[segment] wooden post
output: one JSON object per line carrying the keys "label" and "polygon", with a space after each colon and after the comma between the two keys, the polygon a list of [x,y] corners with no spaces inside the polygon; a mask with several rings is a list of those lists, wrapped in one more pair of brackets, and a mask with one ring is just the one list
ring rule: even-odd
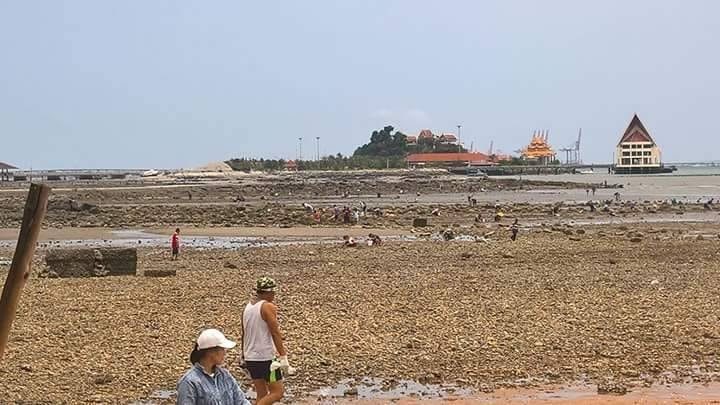
{"label": "wooden post", "polygon": [[31,184],[25,207],[20,233],[10,269],[0,299],[0,361],[1,361],[7,344],[12,324],[15,317],[18,303],[24,286],[30,274],[32,258],[34,254],[37,240],[47,208],[50,187],[39,184]]}

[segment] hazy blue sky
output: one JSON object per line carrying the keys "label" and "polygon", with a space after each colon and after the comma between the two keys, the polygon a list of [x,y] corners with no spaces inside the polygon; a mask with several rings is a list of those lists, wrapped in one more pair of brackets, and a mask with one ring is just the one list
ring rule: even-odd
{"label": "hazy blue sky", "polygon": [[569,146],[582,126],[585,161],[610,162],[616,142],[636,111],[661,147],[665,161],[720,159],[720,1],[634,0],[568,1],[420,1],[416,0],[300,1],[26,1],[0,0],[0,160],[25,167],[188,167],[237,156],[295,157],[298,137],[305,137],[304,154],[307,158],[315,147],[308,139],[320,136],[322,153],[350,153],[375,130],[388,123],[410,134],[424,128],[449,132],[462,123],[461,140],[485,151],[491,142],[508,153],[527,143],[533,129],[551,129],[550,142],[557,148]]}

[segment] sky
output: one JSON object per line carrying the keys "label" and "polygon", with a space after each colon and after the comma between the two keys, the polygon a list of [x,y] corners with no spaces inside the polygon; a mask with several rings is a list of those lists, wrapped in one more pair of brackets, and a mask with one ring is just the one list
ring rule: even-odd
{"label": "sky", "polygon": [[437,133],[460,131],[461,142],[485,153],[493,141],[496,149],[509,154],[528,143],[534,129],[550,130],[549,142],[557,149],[571,146],[582,127],[581,155],[585,162],[610,163],[619,138],[636,112],[663,151],[663,160],[670,162],[720,160],[720,22],[720,2],[713,0],[605,0],[601,1],[547,0],[448,1],[400,0],[224,1],[134,0],[118,1],[0,0],[0,160],[25,168],[187,168],[236,157],[297,158],[299,138],[303,137],[303,158],[313,158],[316,137],[320,137],[321,154],[349,153],[368,140],[372,131],[389,124],[409,135],[427,127]]}

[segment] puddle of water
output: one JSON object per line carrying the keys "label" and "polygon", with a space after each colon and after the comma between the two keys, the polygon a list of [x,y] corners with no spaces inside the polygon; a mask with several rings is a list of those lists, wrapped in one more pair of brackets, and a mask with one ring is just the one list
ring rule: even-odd
{"label": "puddle of water", "polygon": [[410,380],[401,380],[395,381],[369,377],[365,377],[359,380],[353,379],[348,379],[340,380],[338,384],[332,387],[327,387],[311,392],[311,395],[322,398],[338,398],[350,396],[360,398],[383,399],[391,400],[406,397],[433,398],[441,398],[451,396],[468,396],[472,394],[472,390],[452,384],[422,384],[418,382]]}

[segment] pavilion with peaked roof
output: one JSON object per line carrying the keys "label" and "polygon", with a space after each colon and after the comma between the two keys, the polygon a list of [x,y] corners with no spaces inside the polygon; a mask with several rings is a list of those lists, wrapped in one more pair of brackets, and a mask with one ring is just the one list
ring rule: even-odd
{"label": "pavilion with peaked roof", "polygon": [[661,151],[637,115],[635,114],[619,141],[616,148],[615,163],[615,171],[619,173],[651,173],[662,167],[661,158]]}
{"label": "pavilion with peaked roof", "polygon": [[0,162],[0,182],[5,181],[10,181],[10,171],[19,169],[16,167],[3,162]]}

